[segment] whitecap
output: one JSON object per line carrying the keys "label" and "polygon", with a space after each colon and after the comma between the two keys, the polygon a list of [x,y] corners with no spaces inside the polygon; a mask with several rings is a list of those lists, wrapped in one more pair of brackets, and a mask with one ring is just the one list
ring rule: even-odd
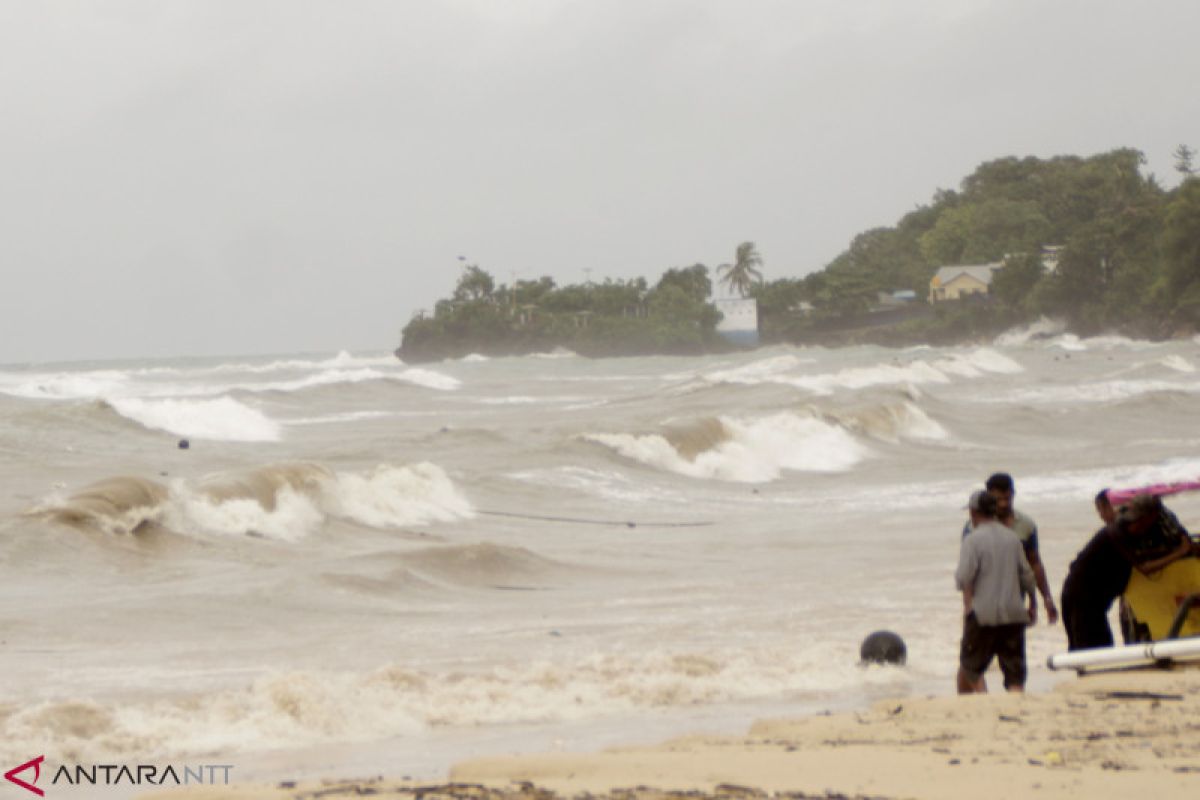
{"label": "whitecap", "polygon": [[228,396],[212,399],[157,399],[123,398],[110,400],[109,405],[119,414],[148,428],[165,431],[176,435],[209,440],[253,442],[278,441],[281,435],[281,425],[262,412]]}

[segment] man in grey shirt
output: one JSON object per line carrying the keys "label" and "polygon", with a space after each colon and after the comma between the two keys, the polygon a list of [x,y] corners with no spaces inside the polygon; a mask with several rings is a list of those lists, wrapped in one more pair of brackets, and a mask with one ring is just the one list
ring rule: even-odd
{"label": "man in grey shirt", "polygon": [[[1015,692],[1023,691],[1027,670],[1025,656],[1025,629],[1036,612],[1035,579],[1017,535],[996,520],[997,500],[985,490],[971,495],[968,507],[971,513],[973,530],[962,540],[956,582],[964,601],[964,626],[957,683],[959,693],[985,692],[986,688],[983,677],[994,656],[998,658],[1007,690]],[[1029,595],[1030,608],[1025,607],[1023,595]]]}

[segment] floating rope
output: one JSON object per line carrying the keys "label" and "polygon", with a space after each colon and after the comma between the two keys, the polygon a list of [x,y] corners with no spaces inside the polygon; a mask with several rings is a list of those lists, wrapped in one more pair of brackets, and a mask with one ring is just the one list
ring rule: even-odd
{"label": "floating rope", "polygon": [[489,510],[482,510],[477,512],[484,515],[533,520],[609,526],[619,526],[631,528],[642,527],[680,528],[712,526],[714,523],[710,521],[690,522],[641,522],[625,520],[614,520],[537,515]]}

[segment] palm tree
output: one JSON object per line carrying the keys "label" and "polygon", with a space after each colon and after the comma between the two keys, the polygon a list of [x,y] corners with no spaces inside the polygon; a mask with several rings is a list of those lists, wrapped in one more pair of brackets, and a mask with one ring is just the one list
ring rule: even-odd
{"label": "palm tree", "polygon": [[757,251],[753,242],[743,242],[737,246],[734,264],[721,264],[717,269],[720,282],[726,285],[731,291],[736,291],[741,297],[746,297],[755,283],[761,282],[762,275],[759,269],[763,263],[761,256]]}

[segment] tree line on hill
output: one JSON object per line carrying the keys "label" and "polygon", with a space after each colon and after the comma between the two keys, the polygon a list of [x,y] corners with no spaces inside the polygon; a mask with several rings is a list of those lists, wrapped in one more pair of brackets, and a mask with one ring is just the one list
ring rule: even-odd
{"label": "tree line on hill", "polygon": [[[1170,191],[1141,170],[1146,160],[1138,150],[1120,149],[1091,157],[1003,158],[981,164],[956,190],[938,190],[929,204],[916,207],[893,226],[863,231],[825,269],[800,277],[762,281],[762,260],[752,242],[739,244],[733,263],[721,265],[716,275],[735,292],[758,300],[760,336],[765,343],[834,341],[862,323],[854,340],[887,343],[948,342],[989,334],[1045,315],[1060,318],[1082,336],[1115,329],[1139,337],[1160,338],[1200,330],[1200,180],[1193,167],[1194,151],[1182,144],[1174,156],[1184,182]],[[451,298],[438,301],[432,315],[419,314],[405,327],[399,355],[406,360],[427,360],[471,354],[519,354],[565,346],[584,355],[690,354],[728,348],[715,331],[720,315],[710,303],[712,284],[706,265],[668,269],[652,287],[642,278],[557,286],[550,277],[498,286],[490,274],[474,265],[466,267]],[[916,318],[883,327],[870,324],[880,294],[910,289],[923,304],[938,267],[1002,262],[984,302],[944,302]],[[1056,246],[1057,266],[1048,271],[1042,253],[1047,245]]]}

